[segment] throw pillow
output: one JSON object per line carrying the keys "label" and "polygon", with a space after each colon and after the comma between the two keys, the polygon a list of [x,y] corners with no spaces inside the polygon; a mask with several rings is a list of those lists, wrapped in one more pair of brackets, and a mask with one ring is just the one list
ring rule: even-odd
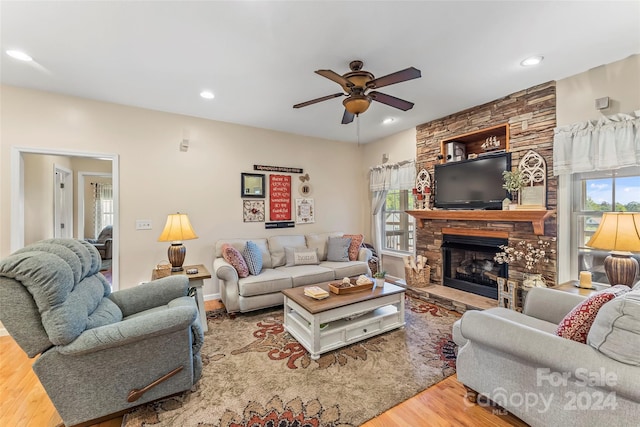
{"label": "throw pillow", "polygon": [[640,366],[640,310],[640,287],[636,286],[633,290],[615,298],[601,308],[589,332],[586,343],[610,358],[632,366]]}
{"label": "throw pillow", "polygon": [[351,243],[348,252],[350,261],[355,261],[358,259],[359,251],[365,237],[361,234],[345,234],[341,237],[352,238]]}
{"label": "throw pillow", "polygon": [[228,244],[224,244],[222,247],[222,254],[223,258],[235,268],[240,278],[244,278],[249,276],[249,272],[248,267],[241,253],[235,248]]}
{"label": "throw pillow", "polygon": [[252,241],[247,241],[245,248],[243,252],[243,256],[246,262],[249,271],[251,275],[256,275],[260,274],[263,265],[262,254],[258,246]]}
{"label": "throw pillow", "polygon": [[327,258],[328,261],[332,261],[345,262],[350,260],[348,251],[351,243],[352,238],[340,237],[329,237],[328,241]]}
{"label": "throw pillow", "polygon": [[629,291],[629,287],[622,285],[617,285],[594,294],[586,299],[565,316],[558,326],[556,331],[556,335],[582,343],[586,344],[587,336],[599,310],[606,303],[614,299],[616,296],[621,295]]}
{"label": "throw pillow", "polygon": [[319,264],[318,254],[316,249],[303,248],[285,247],[286,266],[305,265],[315,265]]}

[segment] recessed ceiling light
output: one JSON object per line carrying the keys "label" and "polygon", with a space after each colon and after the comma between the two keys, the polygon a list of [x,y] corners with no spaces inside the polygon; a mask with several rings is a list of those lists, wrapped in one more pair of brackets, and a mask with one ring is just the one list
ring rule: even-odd
{"label": "recessed ceiling light", "polygon": [[212,92],[208,91],[202,91],[200,94],[201,97],[207,99],[213,99],[215,96]]}
{"label": "recessed ceiling light", "polygon": [[7,50],[6,53],[10,56],[16,59],[23,61],[32,61],[33,59],[32,57],[25,53],[21,51],[17,50]]}
{"label": "recessed ceiling light", "polygon": [[538,55],[536,56],[532,56],[528,58],[527,58],[520,63],[523,66],[529,66],[538,65],[545,58],[542,56]]}
{"label": "recessed ceiling light", "polygon": [[388,125],[394,122],[395,122],[395,118],[391,117],[387,117],[389,118],[385,118],[382,122],[383,124]]}

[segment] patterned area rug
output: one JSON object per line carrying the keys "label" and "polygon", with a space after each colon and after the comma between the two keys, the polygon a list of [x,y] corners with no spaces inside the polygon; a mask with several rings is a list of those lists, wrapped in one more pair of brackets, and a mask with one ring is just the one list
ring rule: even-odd
{"label": "patterned area rug", "polygon": [[208,313],[209,329],[202,352],[204,365],[202,378],[191,391],[179,396],[143,406],[126,415],[123,422],[123,427],[162,426],[236,427],[263,426],[290,427],[355,427],[447,377],[455,372],[455,345],[451,339],[452,324],[459,318],[459,314],[417,299],[406,297],[406,326],[356,344],[322,355],[319,360],[313,361],[306,350],[284,331],[282,309],[265,310],[231,319],[222,311]]}

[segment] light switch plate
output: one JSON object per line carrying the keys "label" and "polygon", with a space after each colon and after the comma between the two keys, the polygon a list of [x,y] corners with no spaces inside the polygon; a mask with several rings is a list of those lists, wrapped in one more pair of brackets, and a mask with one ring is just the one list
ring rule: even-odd
{"label": "light switch plate", "polygon": [[152,224],[151,220],[136,220],[136,230],[151,230],[152,228]]}

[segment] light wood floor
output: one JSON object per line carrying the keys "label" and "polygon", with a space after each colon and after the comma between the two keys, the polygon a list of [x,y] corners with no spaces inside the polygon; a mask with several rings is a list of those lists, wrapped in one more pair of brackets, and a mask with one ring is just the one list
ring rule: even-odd
{"label": "light wood floor", "polygon": [[[464,397],[466,392],[462,384],[457,381],[455,375],[437,384],[364,424],[364,427],[430,426],[527,426],[512,415],[497,415],[489,408],[469,404]],[[10,336],[0,337],[0,426],[23,427],[54,427],[62,423],[60,418],[31,368],[33,360],[29,359]],[[120,427],[123,417],[119,417],[97,424],[91,427]],[[207,301],[205,307],[209,310],[221,307],[218,301]]]}

